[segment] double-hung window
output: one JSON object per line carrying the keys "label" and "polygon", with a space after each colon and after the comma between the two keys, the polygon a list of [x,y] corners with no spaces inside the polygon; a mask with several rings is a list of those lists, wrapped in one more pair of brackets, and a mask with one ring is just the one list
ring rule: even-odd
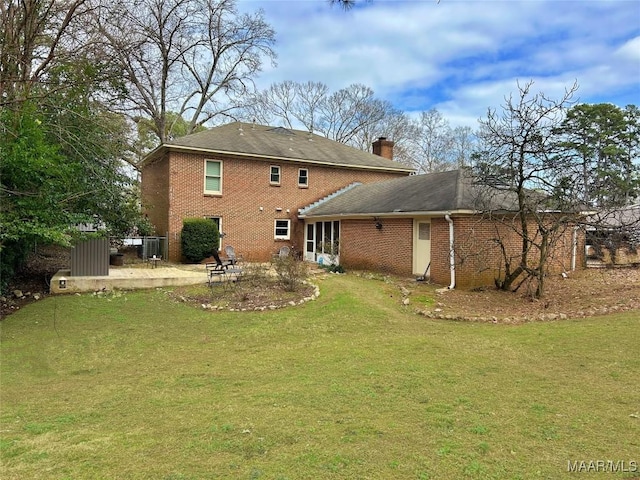
{"label": "double-hung window", "polygon": [[308,169],[304,168],[300,168],[298,172],[298,186],[302,188],[304,188],[308,187],[309,177],[308,173]]}
{"label": "double-hung window", "polygon": [[280,185],[281,179],[281,170],[280,166],[275,165],[271,165],[270,168],[270,184],[273,185]]}
{"label": "double-hung window", "polygon": [[274,226],[274,238],[277,240],[290,240],[290,219],[276,219]]}
{"label": "double-hung window", "polygon": [[204,194],[222,194],[222,162],[213,160],[205,160]]}

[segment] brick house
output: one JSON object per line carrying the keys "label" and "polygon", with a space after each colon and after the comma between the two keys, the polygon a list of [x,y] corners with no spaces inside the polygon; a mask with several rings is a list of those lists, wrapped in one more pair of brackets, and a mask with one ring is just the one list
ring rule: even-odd
{"label": "brick house", "polygon": [[[501,264],[500,251],[492,240],[500,228],[508,246],[516,254],[521,242],[516,234],[480,215],[477,192],[468,174],[463,170],[412,176],[412,169],[393,161],[393,142],[381,138],[373,144],[373,155],[307,132],[236,122],[218,128],[180,138],[151,152],[141,164],[143,205],[158,234],[168,234],[169,260],[181,261],[180,234],[185,217],[204,217],[216,222],[224,236],[221,245],[231,245],[249,261],[266,261],[283,245],[292,246],[307,260],[320,263],[337,262],[349,269],[367,269],[409,276],[426,274],[437,284],[466,287],[491,284]],[[565,271],[584,263],[584,236],[569,228],[555,246],[551,257],[552,269]],[[503,207],[509,212],[508,199],[496,196],[489,207],[493,211]]]}
{"label": "brick house", "polygon": [[[518,255],[521,248],[521,237],[504,223],[487,219],[480,211],[490,211],[513,217],[514,203],[508,196],[497,192],[489,197],[485,195],[487,188],[476,185],[465,169],[407,177],[371,184],[355,185],[329,198],[303,208],[298,215],[306,224],[306,258],[314,260],[314,241],[316,251],[321,250],[328,239],[326,231],[337,222],[340,230],[339,263],[348,269],[366,269],[402,275],[428,275],[434,283],[451,286],[470,287],[492,284],[502,261],[501,251],[494,240],[498,235],[511,255]],[[568,271],[584,264],[584,232],[575,228],[565,228],[554,245],[549,260],[550,271]]]}
{"label": "brick house", "polygon": [[373,146],[374,155],[308,132],[239,122],[235,122],[174,140],[155,149],[141,163],[141,186],[143,208],[159,235],[167,235],[169,260],[181,262],[180,234],[185,217],[210,217],[224,234],[222,245],[231,245],[248,260],[265,261],[283,245],[292,246],[301,251],[304,241],[304,225],[297,217],[299,209],[335,193],[357,182],[364,184],[408,176],[413,170],[392,160],[393,143],[381,137]]}

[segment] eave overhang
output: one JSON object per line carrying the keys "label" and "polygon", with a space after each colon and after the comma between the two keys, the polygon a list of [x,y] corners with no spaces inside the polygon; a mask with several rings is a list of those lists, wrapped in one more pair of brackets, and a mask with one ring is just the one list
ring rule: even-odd
{"label": "eave overhang", "polygon": [[409,174],[414,172],[415,170],[411,168],[387,168],[380,166],[373,166],[346,164],[305,159],[293,157],[286,157],[274,156],[252,153],[207,149],[175,145],[164,144],[151,151],[139,164],[140,168],[152,163],[169,151],[200,154],[219,155],[247,158],[253,158],[261,160],[268,160],[282,162],[302,163],[323,166],[362,170],[370,170]]}
{"label": "eave overhang", "polygon": [[444,217],[445,215],[456,216],[468,216],[483,213],[478,211],[472,210],[461,209],[459,210],[437,211],[422,211],[400,212],[385,212],[353,213],[337,214],[317,215],[299,214],[297,218],[304,219],[322,220],[329,219],[337,220],[358,219],[366,219],[374,217],[379,218],[404,218],[427,217]]}

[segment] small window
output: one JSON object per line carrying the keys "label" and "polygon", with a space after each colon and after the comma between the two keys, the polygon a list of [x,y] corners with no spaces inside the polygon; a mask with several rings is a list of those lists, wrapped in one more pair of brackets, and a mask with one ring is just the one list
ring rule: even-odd
{"label": "small window", "polygon": [[281,175],[280,166],[276,166],[272,165],[270,168],[270,184],[275,185],[280,185]]}
{"label": "small window", "polygon": [[300,168],[302,169],[299,169],[298,184],[299,187],[307,187],[308,185],[308,169],[304,168]]}
{"label": "small window", "polygon": [[430,236],[431,224],[429,223],[419,223],[418,226],[419,227],[418,234],[418,239],[421,240],[430,240]]}
{"label": "small window", "polygon": [[274,238],[277,240],[290,240],[290,220],[286,219],[287,220],[277,219],[275,221]]}
{"label": "small window", "polygon": [[205,194],[221,194],[222,192],[221,184],[222,176],[222,162],[218,161],[209,160],[205,160],[205,168],[204,191]]}

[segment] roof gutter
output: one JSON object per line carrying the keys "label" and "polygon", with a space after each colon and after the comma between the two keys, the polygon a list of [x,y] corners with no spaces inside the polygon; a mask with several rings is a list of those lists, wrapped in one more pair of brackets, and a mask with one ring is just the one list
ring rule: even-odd
{"label": "roof gutter", "polygon": [[447,213],[444,218],[449,224],[449,253],[450,273],[450,277],[451,281],[448,288],[451,290],[455,288],[456,281],[455,272],[455,262],[454,239],[454,226],[453,221],[449,213]]}
{"label": "roof gutter", "polygon": [[[410,212],[385,212],[353,213],[335,214],[315,215],[299,214],[298,218],[318,219],[318,220],[331,218],[332,219],[340,219],[344,220],[349,219],[354,219],[369,218],[373,216],[381,218],[402,218],[406,217],[410,218],[421,217],[428,217],[441,216],[453,213],[450,211],[414,211]],[[456,210],[455,215],[471,215],[478,214],[478,212],[473,210]]]}
{"label": "roof gutter", "polygon": [[578,242],[577,237],[577,233],[580,227],[581,226],[574,226],[573,231],[572,245],[571,270],[574,271],[576,270],[577,248]]}

